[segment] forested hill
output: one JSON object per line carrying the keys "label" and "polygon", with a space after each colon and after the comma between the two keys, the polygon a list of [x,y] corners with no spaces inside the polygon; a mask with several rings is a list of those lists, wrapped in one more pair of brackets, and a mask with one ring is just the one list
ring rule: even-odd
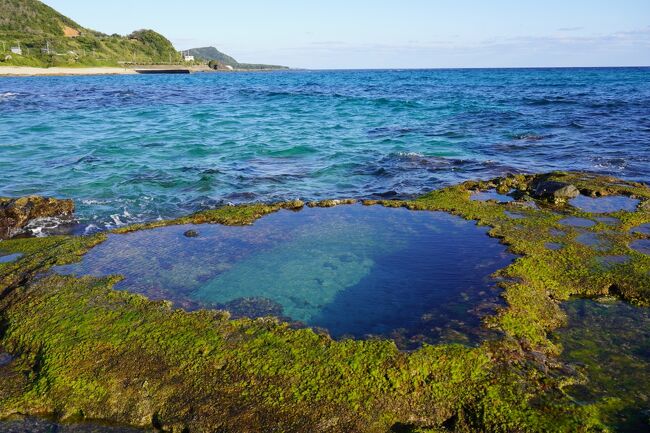
{"label": "forested hill", "polygon": [[139,30],[125,36],[115,34],[109,35],[86,28],[41,2],[37,0],[0,0],[0,65],[51,66],[114,66],[127,63],[146,64],[162,64],[181,62],[181,57],[170,41],[160,34],[152,30]]}

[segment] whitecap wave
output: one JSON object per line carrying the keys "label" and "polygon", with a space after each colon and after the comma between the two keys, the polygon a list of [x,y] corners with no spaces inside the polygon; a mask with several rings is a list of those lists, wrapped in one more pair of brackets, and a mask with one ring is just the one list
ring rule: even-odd
{"label": "whitecap wave", "polygon": [[61,227],[65,225],[68,226],[74,223],[75,221],[68,218],[46,217],[31,220],[22,230],[21,228],[20,233],[26,233],[36,237],[45,237],[56,232]]}
{"label": "whitecap wave", "polygon": [[409,152],[399,151],[401,152],[396,152],[395,155],[399,157],[414,158],[420,158],[425,156],[421,153],[417,152]]}
{"label": "whitecap wave", "polygon": [[10,100],[20,95],[18,93],[10,92],[3,92],[5,93],[0,93],[0,102],[2,102],[6,100]]}

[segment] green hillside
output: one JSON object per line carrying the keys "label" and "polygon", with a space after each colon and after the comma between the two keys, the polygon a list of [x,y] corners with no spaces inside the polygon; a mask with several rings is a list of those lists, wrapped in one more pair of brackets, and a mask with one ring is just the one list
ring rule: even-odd
{"label": "green hillside", "polygon": [[[164,64],[180,62],[182,58],[168,39],[152,30],[138,30],[126,36],[116,35],[107,35],[81,26],[72,20],[37,0],[0,0],[0,65],[51,66],[115,66],[126,63],[145,64]],[[22,54],[11,53],[11,47],[21,47]]]}
{"label": "green hillside", "polygon": [[185,51],[194,56],[195,58],[210,62],[211,60],[213,66],[229,66],[235,69],[254,70],[264,70],[289,69],[286,66],[259,64],[240,63],[232,57],[220,51],[214,47],[203,47],[199,48],[195,48]]}

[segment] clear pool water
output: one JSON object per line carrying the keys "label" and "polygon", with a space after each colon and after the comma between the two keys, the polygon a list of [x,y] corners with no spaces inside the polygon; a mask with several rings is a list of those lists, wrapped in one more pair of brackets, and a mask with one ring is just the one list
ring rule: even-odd
{"label": "clear pool water", "polygon": [[[168,299],[187,309],[203,307],[227,309],[237,316],[275,315],[313,327],[324,328],[334,337],[379,335],[392,337],[403,347],[416,346],[422,342],[457,341],[472,343],[483,337],[485,331],[480,325],[480,317],[491,312],[499,303],[499,291],[490,275],[514,260],[502,244],[486,235],[487,229],[454,216],[438,212],[420,212],[374,206],[349,205],[330,208],[306,208],[299,212],[281,211],[262,218],[250,226],[236,227],[216,225],[173,226],[121,235],[111,235],[107,241],[88,252],[80,263],[57,268],[57,272],[101,276],[120,273],[126,277],[116,288],[144,294],[154,299]],[[183,234],[191,229],[198,233],[198,237],[188,237]]]}
{"label": "clear pool water", "polygon": [[639,200],[624,196],[589,197],[582,195],[570,200],[570,204],[581,209],[581,210],[592,213],[604,213],[620,211],[622,210],[631,212],[636,210]]}

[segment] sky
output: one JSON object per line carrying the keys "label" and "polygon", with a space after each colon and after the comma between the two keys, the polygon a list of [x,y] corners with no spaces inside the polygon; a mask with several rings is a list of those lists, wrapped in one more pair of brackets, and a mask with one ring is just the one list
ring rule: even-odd
{"label": "sky", "polygon": [[151,28],[167,36],[179,50],[211,45],[243,62],[280,64],[298,68],[329,69],[364,68],[524,67],[567,66],[650,66],[650,0],[311,0],[182,0],[121,0],[99,1],[77,0],[45,0],[44,2],[86,27],[108,33],[127,34],[136,29]]}

